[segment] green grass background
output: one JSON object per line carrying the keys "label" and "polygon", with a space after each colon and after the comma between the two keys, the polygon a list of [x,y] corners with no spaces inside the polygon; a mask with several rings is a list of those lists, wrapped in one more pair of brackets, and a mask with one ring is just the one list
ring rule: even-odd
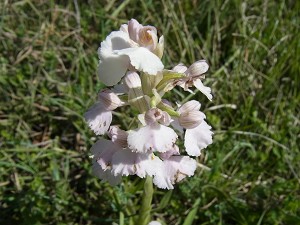
{"label": "green grass background", "polygon": [[[213,89],[214,99],[211,103],[198,93],[193,97],[179,90],[169,97],[180,102],[192,98],[200,101],[214,132],[214,143],[207,148],[199,159],[199,167],[194,176],[177,185],[174,191],[156,190],[153,203],[153,219],[159,219],[166,224],[176,225],[183,224],[300,224],[300,193],[299,189],[300,103],[300,33],[299,0],[278,1],[266,0],[198,0],[180,1],[164,0],[160,1],[148,0],[137,1],[81,0],[68,1],[28,0],[19,1],[1,0],[0,5],[0,160],[0,224],[128,224],[138,208],[141,182],[137,179],[127,178],[123,184],[116,187],[103,183],[91,174],[91,163],[89,149],[96,139],[83,120],[82,115],[95,100],[97,91],[103,87],[97,77],[97,49],[101,41],[113,30],[117,30],[121,24],[134,17],[142,23],[157,26],[159,34],[165,35],[166,49],[163,61],[168,69],[180,62],[188,65],[199,59],[206,59],[211,66],[205,83]],[[119,120],[125,115],[121,112],[114,117],[126,125],[127,119]],[[193,220],[184,220],[188,216]]]}

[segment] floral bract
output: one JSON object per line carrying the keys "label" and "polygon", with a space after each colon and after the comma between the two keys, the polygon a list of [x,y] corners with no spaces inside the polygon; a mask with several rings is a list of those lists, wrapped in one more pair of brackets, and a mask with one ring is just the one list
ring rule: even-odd
{"label": "floral bract", "polygon": [[[109,138],[100,138],[91,149],[93,156],[93,171],[96,176],[114,185],[120,183],[122,176],[135,175],[142,178],[153,176],[153,182],[158,188],[173,189],[175,184],[188,176],[193,176],[196,169],[196,160],[190,156],[199,156],[202,150],[212,143],[212,133],[211,128],[207,123],[205,114],[200,111],[201,104],[194,100],[189,101],[180,106],[169,102],[163,95],[177,86],[181,87],[186,91],[193,92],[189,88],[194,87],[204,94],[208,99],[212,101],[211,89],[205,86],[202,82],[209,67],[205,60],[200,60],[194,63],[189,68],[180,63],[171,70],[165,69],[161,60],[164,50],[164,36],[158,38],[156,28],[152,26],[144,26],[133,19],[121,26],[119,31],[113,31],[101,44],[98,50],[99,59],[99,79],[110,88],[100,91],[97,102],[84,114],[86,121],[96,135],[104,135]],[[132,107],[138,112],[136,116],[136,125],[127,130],[122,130],[118,125],[112,125],[113,111],[123,106]],[[180,151],[178,145],[180,136],[185,138],[182,142],[185,149]]]}

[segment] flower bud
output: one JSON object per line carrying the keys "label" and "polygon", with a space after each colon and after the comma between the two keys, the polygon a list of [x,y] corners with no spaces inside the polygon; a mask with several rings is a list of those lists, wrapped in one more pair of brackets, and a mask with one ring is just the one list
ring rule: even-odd
{"label": "flower bud", "polygon": [[135,72],[128,72],[125,77],[124,80],[124,82],[128,89],[128,103],[138,109],[140,113],[142,113],[149,109],[149,104],[146,99],[147,96],[145,96],[142,90],[142,86],[140,76]]}
{"label": "flower bud", "polygon": [[108,89],[105,89],[98,94],[98,98],[99,100],[106,110],[111,111],[115,109],[121,105],[122,103],[122,102],[118,96],[115,93]]}
{"label": "flower bud", "polygon": [[127,89],[136,88],[141,88],[142,85],[141,82],[140,76],[135,72],[127,72],[126,76],[124,77],[124,81],[125,85],[129,88]]}
{"label": "flower bud", "polygon": [[179,119],[178,119],[181,126],[187,129],[192,129],[196,127],[202,122],[203,118],[202,113],[199,111],[190,111],[180,114],[180,115]]}

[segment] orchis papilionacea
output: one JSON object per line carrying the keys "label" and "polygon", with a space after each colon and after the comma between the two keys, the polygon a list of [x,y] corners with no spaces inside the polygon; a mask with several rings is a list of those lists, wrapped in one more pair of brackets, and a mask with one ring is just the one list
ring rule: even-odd
{"label": "orchis papilionacea", "polygon": [[[212,133],[211,128],[207,123],[205,114],[200,111],[200,102],[192,100],[181,105],[172,103],[164,98],[165,93],[171,91],[176,85],[187,91],[192,92],[189,88],[194,86],[212,101],[211,89],[205,86],[202,82],[209,67],[205,60],[196,61],[189,68],[180,63],[171,70],[165,69],[161,60],[164,50],[164,36],[158,38],[156,28],[152,26],[144,26],[132,18],[128,23],[121,25],[120,30],[111,32],[101,44],[98,50],[99,59],[99,80],[109,87],[99,92],[97,102],[86,112],[84,116],[89,126],[96,135],[106,135],[96,142],[91,149],[93,156],[93,171],[95,175],[113,185],[118,184],[123,176],[136,175],[142,178],[149,176],[153,177],[153,182],[158,188],[173,189],[173,185],[188,176],[193,176],[197,165],[196,160],[190,156],[199,156],[202,150],[212,143]],[[137,122],[128,130],[123,130],[117,125],[111,125],[113,112],[116,109],[123,106],[132,107],[138,112],[135,118],[131,118]],[[180,151],[176,143],[179,136],[184,138],[183,142],[185,150]]]}

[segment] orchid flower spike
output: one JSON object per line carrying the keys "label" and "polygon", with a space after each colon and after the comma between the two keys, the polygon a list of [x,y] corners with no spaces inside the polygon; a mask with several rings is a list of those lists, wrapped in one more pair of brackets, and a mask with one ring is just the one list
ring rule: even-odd
{"label": "orchid flower spike", "polygon": [[[193,157],[200,155],[202,150],[212,143],[212,134],[211,127],[207,123],[205,114],[200,111],[201,104],[197,101],[193,100],[187,102],[182,105],[174,104],[171,100],[164,97],[165,93],[170,91],[177,85],[190,92],[190,87],[194,86],[207,96],[210,101],[212,98],[211,89],[203,85],[202,80],[209,67],[205,60],[200,60],[194,63],[188,68],[182,64],[178,64],[173,70],[165,70],[161,59],[164,52],[164,38],[157,35],[157,29],[153,26],[140,24],[137,20],[132,19],[126,24],[121,25],[120,29],[109,34],[101,44],[98,50],[99,60],[99,77],[101,82],[110,87],[102,90],[98,93],[98,97],[94,104],[83,116],[92,131],[97,135],[104,135],[92,146],[91,151],[93,158],[93,173],[101,179],[115,185],[121,182],[123,176],[133,175],[142,178],[149,176],[153,177],[153,182],[158,188],[173,189],[177,183],[186,178],[194,175],[197,165],[196,161]],[[128,115],[121,118],[131,129],[125,129],[113,119],[113,115],[119,117],[126,112],[122,111],[124,106]],[[180,143],[183,143],[184,150],[179,149]],[[158,223],[153,221],[149,224]]]}

